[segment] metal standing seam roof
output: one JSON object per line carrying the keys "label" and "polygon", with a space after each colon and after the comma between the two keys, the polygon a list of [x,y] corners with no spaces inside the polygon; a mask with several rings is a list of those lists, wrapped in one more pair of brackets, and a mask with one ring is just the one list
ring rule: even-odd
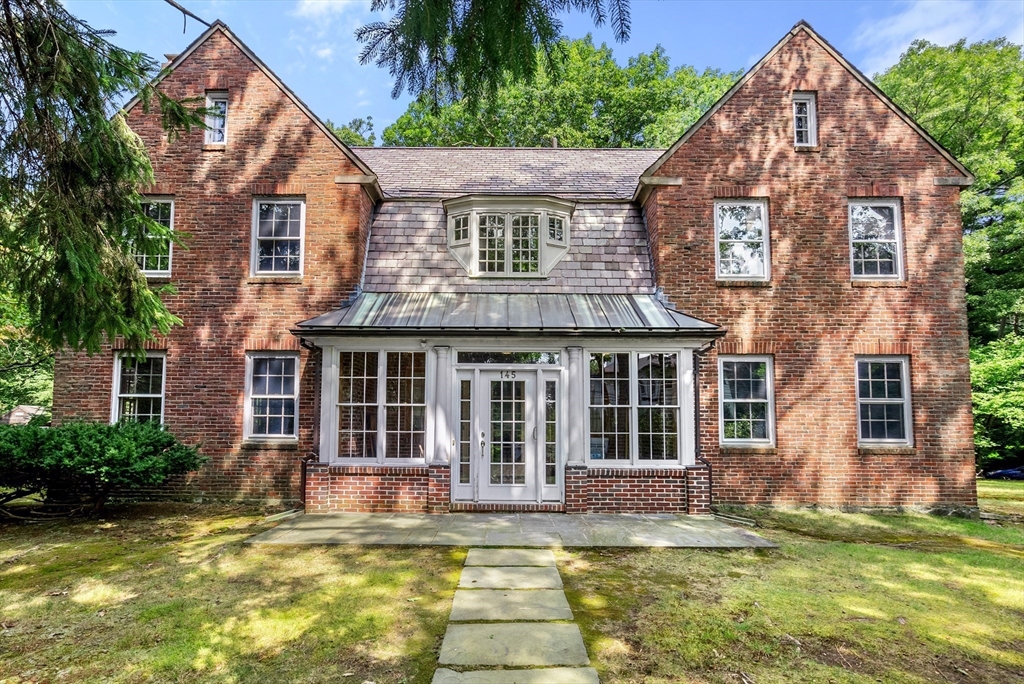
{"label": "metal standing seam roof", "polygon": [[620,201],[632,199],[642,172],[660,157],[664,150],[636,148],[579,149],[575,148],[523,148],[459,147],[442,148],[388,147],[357,147],[352,150],[376,174],[385,198],[448,198],[471,194],[502,195],[549,195],[566,199]]}
{"label": "metal standing seam roof", "polygon": [[362,293],[351,304],[297,324],[294,334],[363,335],[370,333],[410,334],[437,333],[480,335],[503,333],[578,335],[618,335],[632,333],[649,333],[675,335],[717,336],[726,332],[714,324],[691,317],[667,307],[653,295],[412,293]]}

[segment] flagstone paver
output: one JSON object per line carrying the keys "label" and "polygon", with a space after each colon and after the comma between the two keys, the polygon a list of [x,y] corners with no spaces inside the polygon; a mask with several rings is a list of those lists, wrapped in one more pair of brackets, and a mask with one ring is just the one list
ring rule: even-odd
{"label": "flagstone paver", "polygon": [[550,549],[514,549],[492,548],[471,548],[468,553],[464,566],[538,566],[555,567],[556,561],[554,554]]}
{"label": "flagstone paver", "polygon": [[457,672],[446,668],[436,670],[431,684],[599,684],[598,673],[592,668],[545,668],[525,670],[501,670]]}
{"label": "flagstone paver", "polygon": [[464,568],[460,578],[459,588],[484,589],[561,589],[563,585],[557,568],[551,567],[491,567],[473,566]]}
{"label": "flagstone paver", "polygon": [[524,621],[573,620],[573,615],[566,598],[564,591],[556,589],[522,590],[486,589],[476,590],[458,589],[455,594],[452,609],[449,620],[454,622],[467,621]]}
{"label": "flagstone paver", "polygon": [[450,624],[443,640],[438,664],[447,665],[525,667],[546,666],[589,665],[589,659],[577,624],[539,622],[488,624]]}

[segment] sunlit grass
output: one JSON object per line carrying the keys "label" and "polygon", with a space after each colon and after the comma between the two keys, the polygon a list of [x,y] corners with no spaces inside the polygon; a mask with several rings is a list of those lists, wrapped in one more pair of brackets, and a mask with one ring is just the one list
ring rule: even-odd
{"label": "sunlit grass", "polygon": [[984,480],[978,480],[977,487],[980,508],[986,512],[1004,515],[1024,516],[1024,481]]}
{"label": "sunlit grass", "polygon": [[760,533],[780,544],[780,550],[724,552],[684,550],[573,551],[560,554],[568,596],[603,682],[740,682],[742,672],[755,682],[1024,682],[1024,527],[922,515],[878,515],[745,509],[743,514],[759,519]]}
{"label": "sunlit grass", "polygon": [[0,526],[0,681],[125,682],[160,681],[219,682],[429,682],[465,552],[442,548],[275,547],[242,545],[242,540],[267,527],[259,511],[220,507],[136,506],[103,520]]}

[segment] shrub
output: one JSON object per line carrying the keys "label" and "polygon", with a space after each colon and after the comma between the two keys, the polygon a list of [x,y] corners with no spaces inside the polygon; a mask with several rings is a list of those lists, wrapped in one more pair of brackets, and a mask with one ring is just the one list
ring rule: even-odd
{"label": "shrub", "polygon": [[206,460],[195,447],[184,445],[158,424],[123,421],[113,425],[98,423],[74,422],[50,428],[33,426],[0,426],[0,487],[9,493],[0,497],[0,504],[19,496],[43,492],[47,502],[80,503],[98,510],[113,492],[162,485],[169,477],[198,469]]}

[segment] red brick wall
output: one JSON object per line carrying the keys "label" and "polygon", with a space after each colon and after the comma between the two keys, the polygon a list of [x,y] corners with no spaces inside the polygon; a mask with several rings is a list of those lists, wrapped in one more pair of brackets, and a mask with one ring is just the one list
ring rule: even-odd
{"label": "red brick wall", "polygon": [[[207,88],[229,91],[228,142],[221,150],[204,149],[204,131],[198,130],[168,144],[155,110],[146,116],[139,106],[130,111],[129,122],[149,149],[157,182],[151,193],[175,198],[175,229],[187,235],[186,248],[174,247],[171,281],[178,293],[164,297],[171,311],[184,321],[165,341],[151,346],[167,352],[165,420],[168,428],[188,442],[198,443],[212,460],[193,481],[192,492],[206,496],[264,499],[298,499],[299,459],[314,450],[314,410],[319,352],[305,351],[288,331],[297,322],[336,308],[356,288],[361,272],[372,204],[358,185],[335,185],[335,175],[362,173],[335,144],[225,35],[217,31],[160,84],[171,97],[203,96]],[[282,448],[242,445],[242,420],[246,350],[289,350],[300,352],[299,442]],[[306,199],[304,276],[300,278],[249,278],[251,215],[254,195],[296,194]],[[110,415],[113,350],[107,348],[93,356],[73,352],[59,356],[55,372],[54,415],[57,422],[74,418],[108,420]]]}
{"label": "red brick wall", "polygon": [[411,467],[397,466],[341,466],[329,467],[325,464],[315,463],[309,465],[307,472],[305,510],[310,513],[345,512],[447,512],[447,504],[443,510],[434,510],[435,506],[428,506],[428,495],[433,493],[430,474],[426,466]]}
{"label": "red brick wall", "polygon": [[[657,280],[677,309],[727,327],[728,335],[717,345],[720,353],[760,353],[774,355],[777,443],[773,449],[720,449],[718,433],[717,359],[714,351],[703,359],[700,386],[701,454],[712,462],[715,502],[886,506],[946,504],[976,505],[960,216],[957,187],[933,185],[934,177],[962,175],[806,33],[800,33],[766,64],[660,168],[656,175],[682,178],[682,186],[658,187],[645,203]],[[910,354],[915,448],[898,450],[858,449],[854,375],[855,354]],[[771,283],[745,285],[715,282],[713,200],[734,195],[768,198],[771,241]],[[906,283],[851,283],[846,199],[867,196],[899,197],[902,201]],[[794,90],[816,91],[820,148],[797,152],[792,143],[791,96]]]}

